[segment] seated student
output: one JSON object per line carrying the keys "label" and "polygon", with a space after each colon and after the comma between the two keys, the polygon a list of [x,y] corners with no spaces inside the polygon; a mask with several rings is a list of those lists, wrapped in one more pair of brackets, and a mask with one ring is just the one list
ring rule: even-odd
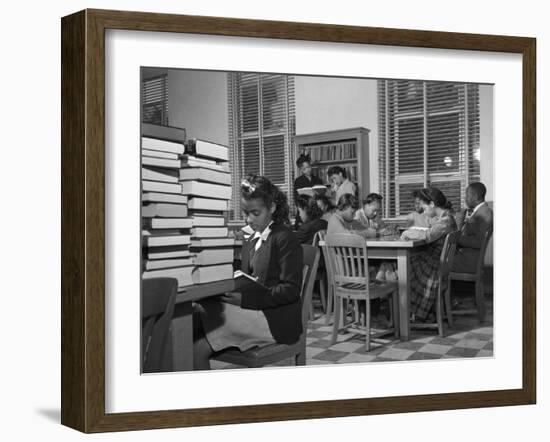
{"label": "seated student", "polygon": [[339,200],[342,195],[347,194],[351,194],[355,196],[357,191],[355,184],[350,181],[347,177],[346,170],[339,166],[333,166],[328,169],[327,174],[329,178],[333,183],[332,187],[333,195],[333,202],[336,206]]}
{"label": "seated student", "polygon": [[[296,201],[299,195],[298,190],[303,188],[310,187],[323,184],[320,178],[312,174],[311,160],[309,155],[301,154],[299,158],[296,160],[296,164],[300,171],[300,176],[295,179],[294,184],[294,201]],[[297,228],[302,221],[298,213],[295,220],[294,227]]]}
{"label": "seated student", "polygon": [[302,282],[303,258],[302,248],[294,233],[284,225],[288,222],[289,208],[285,194],[265,177],[253,175],[244,180],[241,185],[242,206],[248,224],[255,232],[249,239],[243,242],[242,257],[242,271],[258,278],[258,281],[270,289],[270,295],[266,296],[255,292],[232,292],[199,302],[198,315],[200,319],[196,332],[194,347],[195,369],[210,369],[209,359],[212,354],[230,347],[236,347],[243,351],[255,346],[276,342],[286,344],[291,344],[297,341],[302,331],[300,294]]}
{"label": "seated student", "polygon": [[458,239],[458,246],[454,258],[452,271],[460,273],[475,273],[478,261],[484,258],[479,256],[480,248],[485,234],[493,225],[493,213],[491,209],[485,201],[486,189],[485,185],[480,182],[474,182],[467,187],[465,201],[468,208],[459,212],[456,217],[457,223],[461,233]]}
{"label": "seated student", "polygon": [[353,233],[358,234],[366,238],[373,236],[372,232],[367,229],[354,219],[356,213],[359,207],[358,199],[353,195],[348,193],[343,195],[339,198],[336,210],[328,222],[327,230],[327,234],[336,233]]}
{"label": "seated student", "polygon": [[317,204],[320,208],[322,210],[323,214],[321,218],[328,222],[334,213],[336,209],[329,197],[321,194],[314,195],[314,197]]}
{"label": "seated student", "polygon": [[429,228],[429,219],[423,211],[419,196],[420,192],[419,190],[415,190],[412,194],[414,199],[414,208],[415,210],[407,215],[405,227],[420,227]]}
{"label": "seated student", "polygon": [[320,230],[326,230],[328,222],[322,218],[323,212],[312,197],[305,195],[299,195],[296,201],[298,212],[300,217],[303,222],[295,233],[300,243],[305,244],[311,244],[316,233]]}
{"label": "seated student", "polygon": [[410,282],[410,304],[413,321],[424,322],[432,311],[439,286],[438,282],[441,251],[447,234],[457,229],[455,220],[449,211],[452,205],[441,191],[435,187],[420,189],[419,194],[420,203],[426,216],[430,219],[430,227],[426,229],[408,229],[402,233],[403,239],[425,239],[428,244],[422,252],[412,256],[410,260],[411,277]]}

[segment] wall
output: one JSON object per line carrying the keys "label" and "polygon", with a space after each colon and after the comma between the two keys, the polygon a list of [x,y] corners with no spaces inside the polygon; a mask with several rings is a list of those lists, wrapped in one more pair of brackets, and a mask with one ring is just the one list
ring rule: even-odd
{"label": "wall", "polygon": [[188,138],[200,138],[225,145],[229,144],[227,93],[227,74],[222,72],[179,70],[168,70],[168,88],[169,100],[168,105],[169,125],[186,128]]}
{"label": "wall", "polygon": [[370,191],[378,191],[378,125],[377,102],[377,80],[301,76],[297,76],[295,80],[296,115],[296,135],[325,131],[358,127],[364,127],[370,130],[369,137],[369,162],[371,166],[370,183]]}

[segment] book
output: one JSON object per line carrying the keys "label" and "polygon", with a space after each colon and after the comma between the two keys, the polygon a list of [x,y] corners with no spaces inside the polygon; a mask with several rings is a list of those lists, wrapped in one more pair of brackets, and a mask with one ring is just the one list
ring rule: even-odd
{"label": "book", "polygon": [[193,226],[212,226],[216,227],[219,226],[225,226],[226,222],[225,217],[221,216],[209,216],[193,215],[191,217]]}
{"label": "book", "polygon": [[182,168],[194,168],[196,167],[205,168],[222,172],[229,172],[229,163],[225,162],[226,163],[217,163],[213,164],[209,163],[204,163],[199,161],[189,160],[181,160],[180,164]]}
{"label": "book", "polygon": [[149,229],[190,229],[193,225],[192,218],[143,218],[143,227]]}
{"label": "book", "polygon": [[192,274],[194,267],[192,266],[187,266],[185,267],[144,271],[142,275],[144,279],[163,277],[170,277],[178,279],[178,287],[187,286],[193,284]]}
{"label": "book", "polygon": [[176,160],[179,159],[179,155],[175,153],[165,152],[146,149],[142,149],[142,155],[144,156],[158,158],[172,159]]}
{"label": "book", "polygon": [[[206,249],[198,251],[197,250],[195,254],[192,259],[195,265],[210,265],[226,263],[232,263],[234,259],[234,249],[230,247],[228,248],[218,248]],[[195,253],[193,251],[190,253]]]}
{"label": "book", "polygon": [[157,236],[161,235],[165,236],[170,235],[181,235],[182,233],[180,229],[176,228],[163,229],[162,231],[153,231],[149,230],[145,227],[143,225],[147,223],[147,219],[142,219],[142,232],[142,236]]}
{"label": "book", "polygon": [[145,270],[156,270],[168,268],[175,268],[179,267],[192,266],[194,263],[194,257],[190,256],[186,258],[174,259],[152,260],[145,260]]}
{"label": "book", "polygon": [[167,168],[172,169],[180,169],[181,165],[181,161],[179,160],[159,158],[152,157],[142,156],[142,165],[147,166],[151,166]]}
{"label": "book", "polygon": [[234,291],[239,292],[254,292],[263,295],[270,296],[271,292],[269,288],[260,283],[256,278],[239,270],[234,272],[234,280],[235,284]]}
{"label": "book", "polygon": [[147,248],[145,255],[147,259],[154,260],[161,259],[182,258],[191,256],[191,252],[187,246],[165,246],[163,247],[151,247]]}
{"label": "book", "polygon": [[228,233],[228,227],[193,227],[191,230],[192,237],[197,238],[214,238],[227,237]]}
{"label": "book", "polygon": [[142,190],[145,192],[149,191],[150,192],[170,193],[177,194],[182,194],[182,189],[181,184],[166,183],[146,180],[142,180]]}
{"label": "book", "polygon": [[169,141],[161,139],[142,136],[141,143],[142,149],[144,149],[162,152],[166,152],[180,155],[184,154],[185,148],[183,142],[179,142]]}
{"label": "book", "polygon": [[191,161],[196,162],[207,165],[218,165],[223,164],[213,159],[210,159],[187,154],[183,154],[181,157],[182,162],[184,161],[186,162]]}
{"label": "book", "polygon": [[231,194],[232,190],[231,186],[227,186],[209,183],[202,182],[193,180],[193,181],[180,181],[181,189],[181,193],[185,195],[191,195],[210,198],[214,198],[227,200],[231,199]]}
{"label": "book", "polygon": [[141,137],[151,138],[179,143],[185,143],[186,139],[186,130],[183,128],[172,126],[160,125],[149,123],[141,123]]}
{"label": "book", "polygon": [[317,194],[321,194],[326,192],[327,188],[323,185],[317,185],[310,187],[306,187],[298,189],[297,192],[300,195],[307,195],[312,197]]}
{"label": "book", "polygon": [[233,278],[233,268],[232,264],[224,264],[220,265],[204,266],[197,267],[193,270],[192,275],[192,279],[194,284],[199,284],[229,279]]}
{"label": "book", "polygon": [[190,245],[190,235],[179,234],[172,234],[170,235],[159,235],[143,236],[143,243],[149,247],[171,246],[178,245]]}
{"label": "book", "polygon": [[229,173],[214,170],[200,167],[198,168],[194,168],[180,169],[180,176],[179,174],[180,181],[195,180],[223,184],[227,185],[231,185],[231,174]]}
{"label": "book", "polygon": [[164,217],[168,218],[172,217],[179,218],[183,218],[187,217],[188,213],[188,206],[181,204],[155,203],[148,203],[142,207],[142,217]]}
{"label": "book", "polygon": [[190,244],[192,248],[201,248],[222,247],[233,246],[235,240],[232,238],[192,238]]}
{"label": "book", "polygon": [[188,200],[188,208],[193,210],[218,211],[228,211],[228,201],[224,200],[217,199],[203,198],[197,197],[193,197]]}
{"label": "book", "polygon": [[153,202],[166,203],[183,204],[187,204],[189,198],[185,195],[166,193],[148,192],[142,193],[142,202]]}
{"label": "book", "polygon": [[179,172],[171,169],[166,169],[151,167],[142,167],[142,179],[147,180],[154,181],[158,181],[170,183],[179,183]]}
{"label": "book", "polygon": [[219,160],[224,161],[229,161],[229,150],[227,146],[198,139],[191,139],[186,142],[186,149],[185,153],[193,155],[202,156]]}

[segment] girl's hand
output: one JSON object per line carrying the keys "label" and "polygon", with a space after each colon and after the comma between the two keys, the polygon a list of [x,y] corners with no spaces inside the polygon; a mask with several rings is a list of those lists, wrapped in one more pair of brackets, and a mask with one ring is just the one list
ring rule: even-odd
{"label": "girl's hand", "polygon": [[222,301],[231,304],[238,306],[242,306],[241,305],[242,294],[239,292],[227,292],[220,296]]}

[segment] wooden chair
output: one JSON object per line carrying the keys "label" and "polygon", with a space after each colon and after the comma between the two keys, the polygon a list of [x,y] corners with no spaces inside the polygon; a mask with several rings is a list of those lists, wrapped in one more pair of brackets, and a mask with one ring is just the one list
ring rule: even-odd
{"label": "wooden chair", "polygon": [[172,349],[170,325],[172,320],[178,284],[177,279],[173,278],[152,278],[142,280],[142,361],[142,372],[147,373],[172,371]]}
{"label": "wooden chair", "polygon": [[458,230],[447,234],[440,256],[440,268],[438,280],[439,289],[436,298],[435,308],[436,312],[436,323],[431,323],[411,324],[411,328],[418,329],[437,329],[440,336],[444,337],[444,330],[443,319],[446,311],[447,320],[449,327],[453,326],[451,311],[451,303],[450,292],[451,288],[450,271],[457,245],[457,241],[460,234]]}
{"label": "wooden chair", "polygon": [[488,244],[492,236],[493,230],[491,227],[486,232],[483,238],[479,254],[475,273],[463,273],[451,272],[450,276],[451,280],[474,282],[475,286],[475,292],[476,310],[471,309],[451,310],[448,311],[448,315],[452,317],[453,314],[468,314],[477,313],[480,322],[484,321],[486,312],[484,298],[484,286],[483,282],[484,272],[484,260]]}
{"label": "wooden chair", "polygon": [[[313,239],[312,245],[320,248],[323,253],[323,259],[319,261],[324,265],[320,266],[319,267],[318,275],[315,281],[319,281],[320,293],[322,306],[325,313],[325,325],[329,325],[330,318],[333,308],[333,292],[332,279],[328,261],[328,257],[324,243],[326,234],[326,230],[322,229],[316,233]],[[313,304],[311,304],[310,311],[310,319],[313,319]]]}
{"label": "wooden chair", "polygon": [[[383,332],[372,336],[377,337],[391,333],[399,336],[398,305],[398,284],[394,282],[384,282],[370,281],[369,276],[368,258],[365,238],[359,235],[351,234],[327,234],[325,240],[327,250],[334,281],[334,298],[335,306],[332,339],[332,344],[336,343],[338,331],[352,327],[358,332],[366,335],[366,351],[370,351],[371,327],[370,300],[375,299],[387,299],[390,303],[391,320],[394,325]],[[340,312],[344,299],[356,302],[361,300],[365,301],[365,326],[358,325],[353,321],[349,324],[344,324],[340,329]],[[345,323],[345,314],[343,318]]]}
{"label": "wooden chair", "polygon": [[317,247],[309,245],[302,245],[303,253],[303,279],[301,292],[302,306],[302,314],[301,318],[303,331],[299,339],[296,343],[290,345],[275,343],[262,346],[257,346],[243,352],[235,348],[231,348],[215,354],[212,358],[223,362],[245,366],[252,368],[268,365],[293,357],[296,365],[305,365],[306,361],[306,340],[309,308],[319,260],[320,253]]}

